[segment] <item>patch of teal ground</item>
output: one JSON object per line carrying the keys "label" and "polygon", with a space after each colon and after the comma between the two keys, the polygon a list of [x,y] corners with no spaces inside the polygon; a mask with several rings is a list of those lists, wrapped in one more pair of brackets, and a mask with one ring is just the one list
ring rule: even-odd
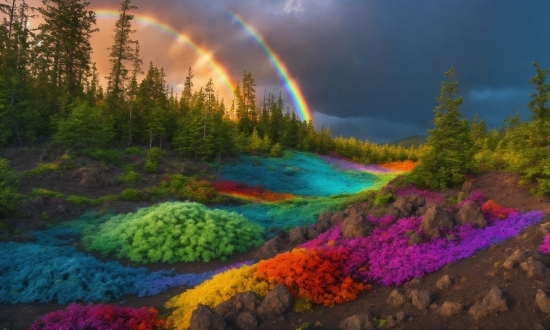
{"label": "patch of teal ground", "polygon": [[289,151],[281,158],[242,156],[238,163],[224,165],[221,170],[221,179],[244,183],[250,186],[260,185],[273,192],[294,194],[299,197],[278,202],[268,203],[254,203],[236,206],[219,206],[219,208],[241,214],[250,220],[268,229],[280,228],[284,229],[311,224],[317,219],[318,215],[326,211],[340,209],[358,200],[369,190],[377,190],[394,178],[397,174],[375,174],[358,171],[340,169],[316,155],[301,152]]}
{"label": "patch of teal ground", "polygon": [[371,173],[338,169],[317,155],[294,151],[287,151],[284,157],[278,158],[254,156],[241,156],[238,162],[225,165],[221,168],[221,179],[244,183],[250,186],[260,185],[269,191],[280,193],[288,193],[301,196],[328,196],[355,193],[375,185],[379,180],[377,176]]}

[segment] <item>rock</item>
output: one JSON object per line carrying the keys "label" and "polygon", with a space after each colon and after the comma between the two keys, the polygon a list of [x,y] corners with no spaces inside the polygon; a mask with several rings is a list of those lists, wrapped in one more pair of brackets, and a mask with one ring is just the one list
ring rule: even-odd
{"label": "rock", "polygon": [[542,235],[546,235],[550,233],[550,222],[547,222],[540,225],[539,230],[544,234]]}
{"label": "rock", "polygon": [[390,207],[391,210],[392,206],[394,209],[398,210],[397,218],[398,216],[398,218],[411,216],[413,212],[413,206],[406,198],[402,197],[398,197],[392,204]]}
{"label": "rock", "polygon": [[225,318],[231,314],[236,316],[242,311],[255,311],[262,302],[261,298],[254,292],[247,291],[247,292],[238,293],[234,295],[229,299],[215,307],[213,311]]}
{"label": "rock", "polygon": [[368,236],[372,232],[373,228],[372,224],[361,215],[357,214],[358,215],[346,217],[343,222],[341,228],[342,237],[346,238],[350,238],[363,237]]}
{"label": "rock", "polygon": [[436,286],[439,290],[443,290],[448,289],[452,286],[453,282],[449,275],[447,274],[443,276],[436,282]]}
{"label": "rock", "polygon": [[320,214],[317,221],[315,225],[315,229],[318,233],[322,233],[328,230],[331,226],[331,219],[334,213],[330,212],[325,212],[321,214]]}
{"label": "rock", "polygon": [[550,314],[550,298],[543,290],[539,289],[536,294],[536,296],[535,300],[536,304],[542,312],[547,313],[545,314]]}
{"label": "rock", "polygon": [[463,311],[464,307],[462,304],[453,302],[445,301],[442,305],[439,310],[440,314],[444,316],[453,316],[459,314]]}
{"label": "rock", "polygon": [[233,328],[235,328],[239,330],[254,330],[258,326],[258,322],[257,319],[251,312],[247,311],[243,311],[238,315]]}
{"label": "rock", "polygon": [[340,211],[333,214],[331,218],[331,224],[334,225],[343,221],[347,216],[344,212]]}
{"label": "rock", "polygon": [[507,269],[512,269],[515,265],[524,261],[527,257],[527,251],[524,249],[516,249],[505,261],[502,266]]}
{"label": "rock", "polygon": [[359,314],[353,315],[345,319],[340,323],[339,328],[343,330],[372,330],[376,329],[376,328],[372,321],[371,315],[367,313],[365,314]]}
{"label": "rock", "polygon": [[487,222],[479,207],[473,202],[469,201],[464,204],[457,213],[455,218],[457,223],[462,224],[473,224],[475,227],[482,228],[486,226]]}
{"label": "rock", "polygon": [[310,228],[307,230],[306,237],[308,240],[313,239],[317,237],[319,233],[314,229],[312,228]]}
{"label": "rock", "polygon": [[397,326],[405,321],[406,316],[403,311],[398,311],[395,316],[390,315],[387,319],[387,328],[389,329],[393,328]]}
{"label": "rock", "polygon": [[504,294],[501,289],[494,285],[491,290],[482,300],[478,301],[469,309],[468,313],[473,316],[476,321],[483,317],[500,312],[508,311],[508,308]]}
{"label": "rock", "polygon": [[274,289],[269,292],[259,306],[257,310],[258,314],[263,315],[261,316],[278,315],[283,314],[291,309],[293,304],[293,297],[287,289],[283,284],[277,284]]}
{"label": "rock", "polygon": [[300,244],[305,242],[306,240],[305,234],[306,234],[304,229],[300,227],[296,227],[289,231],[289,238],[290,244]]}
{"label": "rock", "polygon": [[71,176],[71,180],[76,181],[80,181],[79,184],[89,189],[94,189],[103,187],[104,183],[99,172],[93,169],[86,168],[82,168],[73,172]]}
{"label": "rock", "polygon": [[258,259],[263,260],[271,258],[278,254],[281,250],[281,243],[279,237],[275,237],[265,242],[260,248],[257,253]]}
{"label": "rock", "polygon": [[387,303],[392,306],[397,307],[403,305],[407,300],[406,296],[399,290],[398,289],[394,289],[390,294],[387,300]]}
{"label": "rock", "polygon": [[528,259],[520,264],[521,268],[527,273],[527,277],[530,278],[534,278],[541,279],[549,275],[550,270],[541,262],[537,260],[533,259],[533,257],[529,257]]}
{"label": "rock", "polygon": [[431,206],[426,212],[423,216],[421,224],[421,229],[426,237],[436,238],[441,237],[440,229],[450,230],[454,227],[454,222],[448,212],[439,206]]}
{"label": "rock", "polygon": [[416,307],[420,309],[426,309],[430,306],[432,298],[430,292],[426,290],[410,290],[407,294],[407,295],[411,300],[412,304]]}
{"label": "rock", "polygon": [[222,316],[214,312],[207,306],[199,304],[197,308],[193,311],[190,323],[189,330],[224,330],[229,329],[225,321]]}
{"label": "rock", "polygon": [[471,181],[465,181],[462,186],[462,187],[461,191],[465,193],[465,194],[469,194],[474,188],[473,182]]}
{"label": "rock", "polygon": [[414,211],[426,204],[426,199],[416,194],[410,194],[412,195],[408,195],[406,199],[412,206]]}

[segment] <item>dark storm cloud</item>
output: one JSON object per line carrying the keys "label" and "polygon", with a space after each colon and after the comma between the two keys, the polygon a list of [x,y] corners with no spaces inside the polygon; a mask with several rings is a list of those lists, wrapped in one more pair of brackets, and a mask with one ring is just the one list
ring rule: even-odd
{"label": "dark storm cloud", "polygon": [[[531,1],[491,0],[421,0],[415,1],[393,0],[231,0],[216,1],[188,0],[136,1],[140,11],[150,12],[180,30],[192,35],[194,41],[215,51],[215,55],[227,68],[236,81],[244,70],[252,71],[256,80],[258,96],[262,98],[264,87],[276,95],[282,88],[280,81],[258,46],[233,22],[227,11],[234,12],[255,28],[285,63],[290,73],[299,83],[314,114],[315,124],[329,126],[334,135],[343,135],[383,142],[414,134],[423,134],[430,127],[443,73],[454,65],[464,101],[462,112],[471,118],[476,112],[492,126],[499,126],[503,118],[520,107],[524,120],[529,116],[526,107],[530,94],[529,79],[535,72],[530,63],[535,60],[544,68],[550,68],[550,2],[545,0]],[[113,3],[109,1],[94,1],[92,5]]]}

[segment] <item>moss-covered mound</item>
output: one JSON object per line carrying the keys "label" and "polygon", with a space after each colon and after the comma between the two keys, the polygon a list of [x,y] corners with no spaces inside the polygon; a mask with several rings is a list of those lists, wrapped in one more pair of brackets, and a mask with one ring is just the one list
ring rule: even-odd
{"label": "moss-covered mound", "polygon": [[104,255],[114,253],[118,257],[125,257],[133,261],[144,263],[155,262],[190,262],[202,260],[207,262],[213,259],[224,259],[236,252],[243,252],[249,249],[260,245],[263,241],[264,228],[250,222],[242,216],[235,213],[219,210],[210,210],[201,204],[189,202],[168,202],[159,205],[141,209],[134,213],[123,214],[114,216],[99,226],[91,226],[84,231],[83,242],[89,251],[97,251]]}

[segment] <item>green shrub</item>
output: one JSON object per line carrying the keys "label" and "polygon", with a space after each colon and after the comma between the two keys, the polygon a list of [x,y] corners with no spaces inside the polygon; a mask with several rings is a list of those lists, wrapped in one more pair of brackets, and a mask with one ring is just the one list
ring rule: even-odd
{"label": "green shrub", "polygon": [[129,172],[118,177],[117,178],[119,181],[132,184],[132,185],[136,184],[140,177],[140,175],[136,172],[134,170],[130,170]]}
{"label": "green shrub", "polygon": [[376,206],[385,205],[395,200],[395,195],[393,192],[389,192],[385,194],[379,193],[377,194],[374,199],[373,206]]}
{"label": "green shrub", "polygon": [[250,222],[242,216],[236,213],[219,210],[211,210],[200,204],[187,202],[167,202],[159,205],[141,209],[134,213],[124,214],[114,216],[98,227],[92,226],[84,230],[83,242],[87,250],[100,252],[104,255],[115,253],[117,257],[124,257],[136,262],[146,263],[153,262],[192,262],[202,260],[207,262],[214,259],[224,259],[236,252],[243,252],[251,248],[261,245],[263,241],[263,228]]}
{"label": "green shrub", "polygon": [[71,195],[71,196],[66,197],[66,201],[71,202],[78,205],[87,205],[94,206],[99,204],[99,202],[98,200],[82,196]]}
{"label": "green shrub", "polygon": [[145,161],[144,168],[145,172],[149,173],[154,174],[158,172],[158,162],[147,159]]}
{"label": "green shrub", "polygon": [[116,165],[121,163],[121,159],[120,155],[118,151],[113,149],[103,149],[99,148],[94,150],[88,153],[91,158],[107,163]]}
{"label": "green shrub", "polygon": [[63,198],[65,197],[64,194],[46,189],[40,188],[33,188],[31,191],[31,196],[33,196],[38,197],[36,196],[48,197],[53,198],[51,197],[59,198]]}
{"label": "green shrub", "polygon": [[271,149],[269,153],[270,156],[275,158],[283,156],[282,155],[282,149],[279,143],[276,143]]}
{"label": "green shrub", "polygon": [[55,172],[61,170],[60,163],[56,162],[53,163],[38,163],[36,168],[31,169],[25,172],[24,173],[25,176],[32,176],[40,174],[47,172]]}
{"label": "green shrub", "polygon": [[127,188],[129,189],[125,189],[120,195],[121,200],[137,202],[146,199],[144,195],[137,190],[131,188]]}
{"label": "green shrub", "polygon": [[16,174],[10,166],[9,161],[5,159],[0,159],[0,217],[4,217],[14,212],[21,201],[22,197],[17,191],[19,184],[19,180]]}
{"label": "green shrub", "polygon": [[129,148],[125,149],[123,153],[126,155],[131,155],[129,156],[136,155],[143,155],[146,153],[144,149],[137,147],[127,147]]}

